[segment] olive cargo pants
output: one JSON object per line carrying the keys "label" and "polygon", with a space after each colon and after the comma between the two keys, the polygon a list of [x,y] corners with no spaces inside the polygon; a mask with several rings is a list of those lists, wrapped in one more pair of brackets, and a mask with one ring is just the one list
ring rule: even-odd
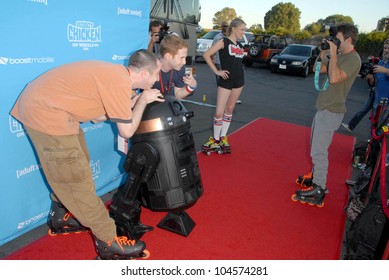
{"label": "olive cargo pants", "polygon": [[109,217],[109,214],[102,200],[97,196],[91,168],[90,167],[90,156],[86,144],[83,131],[80,129],[80,134],[60,136],[50,135],[25,127],[38,155],[45,176],[53,192],[60,201],[77,219],[83,226],[89,227],[94,235],[99,239],[109,243],[116,235],[116,226],[114,220]]}

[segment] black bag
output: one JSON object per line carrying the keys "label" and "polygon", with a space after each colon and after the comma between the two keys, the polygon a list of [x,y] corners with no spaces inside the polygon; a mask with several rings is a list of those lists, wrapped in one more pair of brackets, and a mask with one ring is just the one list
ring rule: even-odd
{"label": "black bag", "polygon": [[353,186],[354,191],[356,195],[358,195],[367,190],[367,188],[369,185],[372,173],[372,169],[371,167],[367,167],[367,168],[357,176],[355,183]]}
{"label": "black bag", "polygon": [[380,201],[375,202],[367,205],[359,216],[351,226],[349,230],[347,231],[345,240],[347,249],[347,259],[377,259],[377,249],[380,243],[384,231],[386,220]]}
{"label": "black bag", "polygon": [[356,221],[365,208],[365,204],[364,200],[361,195],[354,195],[352,196],[351,196],[344,210],[347,218],[351,221],[354,222]]}

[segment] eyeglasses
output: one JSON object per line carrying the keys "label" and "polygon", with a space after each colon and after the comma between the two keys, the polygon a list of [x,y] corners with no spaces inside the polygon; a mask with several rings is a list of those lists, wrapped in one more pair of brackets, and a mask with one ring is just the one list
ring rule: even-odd
{"label": "eyeglasses", "polygon": [[228,28],[230,26],[226,25],[221,26],[224,27]]}

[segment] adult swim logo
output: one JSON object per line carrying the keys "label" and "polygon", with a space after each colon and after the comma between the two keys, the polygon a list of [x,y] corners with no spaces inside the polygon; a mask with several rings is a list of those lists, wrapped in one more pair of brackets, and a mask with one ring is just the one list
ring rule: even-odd
{"label": "adult swim logo", "polygon": [[126,8],[122,8],[118,7],[117,14],[118,15],[125,15],[138,17],[142,17],[142,11],[140,10],[134,10]]}
{"label": "adult swim logo", "polygon": [[84,50],[88,50],[91,48],[99,47],[99,43],[101,42],[102,34],[102,30],[101,26],[95,27],[93,22],[85,21],[77,21],[75,25],[68,23],[67,32],[68,41],[72,43],[72,47],[76,48],[77,47],[81,48]]}

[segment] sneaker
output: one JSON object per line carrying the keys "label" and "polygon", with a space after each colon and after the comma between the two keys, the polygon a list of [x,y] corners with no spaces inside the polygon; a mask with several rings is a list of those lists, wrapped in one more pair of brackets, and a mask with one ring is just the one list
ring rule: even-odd
{"label": "sneaker", "polygon": [[228,141],[227,134],[226,136],[222,136],[220,139],[220,146],[225,148],[229,148],[230,146],[229,142]]}
{"label": "sneaker", "polygon": [[237,100],[236,103],[237,104],[241,104],[243,102],[241,100]]}
{"label": "sneaker", "polygon": [[349,125],[344,123],[340,124],[349,132],[352,133],[353,132],[352,129],[350,129]]}
{"label": "sneaker", "polygon": [[208,149],[216,149],[220,148],[220,144],[218,143],[221,141],[218,141],[211,136],[206,143],[202,145],[203,148]]}
{"label": "sneaker", "polygon": [[101,259],[129,259],[133,258],[142,257],[142,252],[144,251],[146,246],[144,242],[139,240],[138,241],[129,239],[125,236],[121,236],[119,237],[115,237],[114,239],[107,243],[99,239],[95,238],[96,249],[98,254]]}

